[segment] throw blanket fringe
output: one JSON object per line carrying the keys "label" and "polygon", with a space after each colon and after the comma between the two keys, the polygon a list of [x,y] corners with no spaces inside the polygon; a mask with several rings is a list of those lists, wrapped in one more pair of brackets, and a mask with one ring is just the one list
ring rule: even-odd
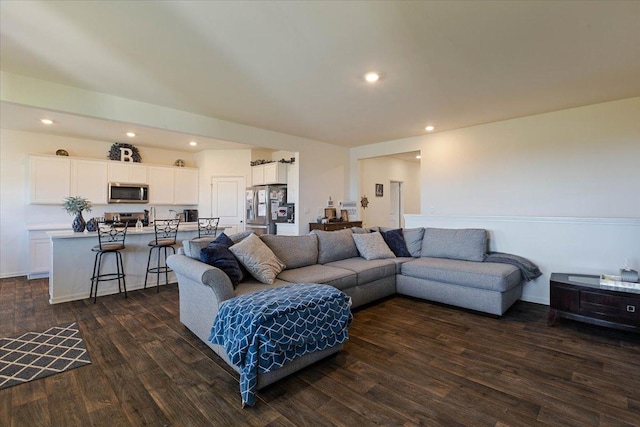
{"label": "throw blanket fringe", "polygon": [[513,254],[498,252],[489,252],[485,257],[484,262],[490,262],[510,264],[516,267],[520,270],[524,280],[528,282],[542,275],[542,273],[536,264],[525,258]]}
{"label": "throw blanket fringe", "polygon": [[312,284],[296,284],[266,290],[236,297],[226,301],[222,305],[214,321],[209,341],[224,347],[230,361],[240,368],[240,388],[243,405],[254,406],[258,373],[266,373],[282,367],[291,360],[309,353],[326,349],[342,343],[348,340],[347,326],[351,323],[350,298],[332,286]]}

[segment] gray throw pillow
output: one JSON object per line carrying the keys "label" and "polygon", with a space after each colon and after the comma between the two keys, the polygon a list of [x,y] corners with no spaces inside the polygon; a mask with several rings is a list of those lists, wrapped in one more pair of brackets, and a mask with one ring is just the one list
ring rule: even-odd
{"label": "gray throw pillow", "polygon": [[352,237],[359,252],[361,257],[365,258],[367,260],[371,260],[391,258],[396,258],[396,257],[384,240],[380,232],[372,232],[374,233],[362,234],[353,234]]}
{"label": "gray throw pillow", "polygon": [[237,243],[241,241],[254,232],[252,231],[244,231],[230,235],[229,236],[230,239],[235,243]]}
{"label": "gray throw pillow", "polygon": [[316,264],[318,259],[318,239],[317,235],[311,234],[298,236],[270,235],[265,235],[259,236],[262,240],[285,265],[287,269],[292,269]]}
{"label": "gray throw pillow", "polygon": [[342,229],[344,230],[332,231],[314,230],[310,233],[318,236],[318,248],[319,252],[318,259],[318,264],[325,264],[329,262],[356,257],[360,256],[352,237],[353,233],[350,229]]}
{"label": "gray throw pillow", "polygon": [[273,284],[277,275],[285,268],[285,264],[275,256],[275,255],[259,237],[252,233],[238,243],[233,245],[229,249],[236,257],[240,263],[244,266],[251,275],[259,281],[266,284]]}
{"label": "gray throw pillow", "polygon": [[428,257],[445,258],[462,260],[482,262],[485,258],[487,235],[486,230],[482,229],[449,229],[425,228],[421,253],[421,257]]}
{"label": "gray throw pillow", "polygon": [[405,241],[408,249],[412,257],[420,257],[424,233],[424,228],[414,228],[412,229],[404,229],[402,230]]}
{"label": "gray throw pillow", "polygon": [[200,254],[202,249],[207,247],[211,241],[207,240],[200,240],[196,241],[192,240],[183,240],[182,245],[183,243],[183,250],[185,255],[191,258],[195,259],[200,260]]}
{"label": "gray throw pillow", "polygon": [[369,229],[358,227],[351,227],[352,233],[357,234],[363,234],[371,232],[369,230]]}

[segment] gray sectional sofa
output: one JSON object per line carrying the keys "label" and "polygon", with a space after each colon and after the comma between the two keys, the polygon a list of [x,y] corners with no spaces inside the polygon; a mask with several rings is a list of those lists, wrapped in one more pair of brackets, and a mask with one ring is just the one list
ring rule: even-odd
{"label": "gray sectional sofa", "polygon": [[[461,307],[500,316],[521,296],[523,283],[520,270],[512,265],[484,262],[487,244],[486,230],[474,229],[460,230],[421,228],[401,231],[409,256],[396,257],[386,245],[380,246],[381,234],[371,230],[351,229],[329,232],[314,230],[311,234],[300,236],[263,235],[259,238],[281,262],[282,270],[278,272],[272,284],[264,284],[250,277],[234,287],[229,277],[222,270],[200,261],[200,252],[209,242],[184,241],[182,253],[170,256],[167,262],[178,278],[181,322],[201,339],[239,373],[239,368],[230,363],[223,348],[208,342],[212,324],[221,304],[232,297],[277,286],[285,286],[294,283],[319,283],[334,286],[350,296],[354,308],[397,293]],[[341,346],[299,358],[276,371],[260,375],[258,380],[259,389],[340,349]],[[239,246],[247,236],[245,232],[230,237]]]}

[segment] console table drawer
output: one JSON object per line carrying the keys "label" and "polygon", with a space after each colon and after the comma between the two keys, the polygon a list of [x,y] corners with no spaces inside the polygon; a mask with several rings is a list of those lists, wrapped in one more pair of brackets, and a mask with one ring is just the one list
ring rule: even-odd
{"label": "console table drawer", "polygon": [[625,323],[629,322],[638,324],[640,321],[640,298],[637,299],[614,295],[582,290],[580,293],[580,308],[581,314],[615,322],[621,322]]}

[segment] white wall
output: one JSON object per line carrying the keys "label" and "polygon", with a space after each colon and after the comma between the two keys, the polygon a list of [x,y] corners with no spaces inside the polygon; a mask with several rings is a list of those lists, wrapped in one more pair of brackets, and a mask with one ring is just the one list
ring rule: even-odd
{"label": "white wall", "polygon": [[[55,154],[56,149],[66,149],[72,157],[105,159],[113,142],[96,141],[5,129],[0,130],[0,277],[25,275],[28,269],[28,240],[27,227],[31,226],[68,224],[70,229],[72,219],[62,208],[62,200],[60,206],[44,205],[30,205],[28,201],[28,156],[32,154]],[[176,159],[181,158],[185,160],[188,166],[195,166],[194,155],[190,152],[174,151],[142,147],[138,147],[144,164],[172,165]],[[141,211],[149,205],[95,205],[90,216],[101,216],[105,212]],[[158,206],[158,215],[168,215],[170,209],[182,210],[182,206]]]}
{"label": "white wall", "polygon": [[316,222],[319,212],[323,212],[330,195],[333,201],[343,200],[347,192],[348,174],[348,150],[337,146],[332,150],[327,150],[324,145],[306,147],[300,150],[299,159],[300,192],[299,197],[301,208],[296,212],[300,234],[305,234],[309,232],[309,222]]}
{"label": "white wall", "polygon": [[548,276],[552,271],[614,273],[621,267],[625,258],[631,259],[633,268],[640,269],[640,238],[637,233],[640,216],[640,98],[627,99],[416,137],[351,149],[351,198],[359,197],[357,163],[359,159],[417,150],[421,151],[421,216],[407,219],[407,226],[429,226],[455,228],[476,227],[486,228],[497,238],[493,243],[494,250],[511,252],[533,258],[541,267],[546,276],[526,285],[523,299],[536,302],[548,303]]}
{"label": "white wall", "polygon": [[[633,98],[432,134],[355,148],[351,151],[351,168],[359,159],[420,149],[422,155],[421,190],[421,212],[442,215],[497,215],[607,217],[640,217],[640,114],[640,113],[640,97]],[[358,187],[352,184],[351,192],[357,191]],[[358,180],[352,169],[352,179]]]}
{"label": "white wall", "polygon": [[[398,181],[403,182],[404,214],[420,214],[420,163],[406,161],[390,157],[377,157],[368,159],[363,159],[359,161],[360,194],[367,197],[370,205],[365,209],[359,208],[360,218],[363,222],[363,226],[389,226],[390,201],[390,181]],[[375,197],[375,184],[383,184],[383,197]]]}

